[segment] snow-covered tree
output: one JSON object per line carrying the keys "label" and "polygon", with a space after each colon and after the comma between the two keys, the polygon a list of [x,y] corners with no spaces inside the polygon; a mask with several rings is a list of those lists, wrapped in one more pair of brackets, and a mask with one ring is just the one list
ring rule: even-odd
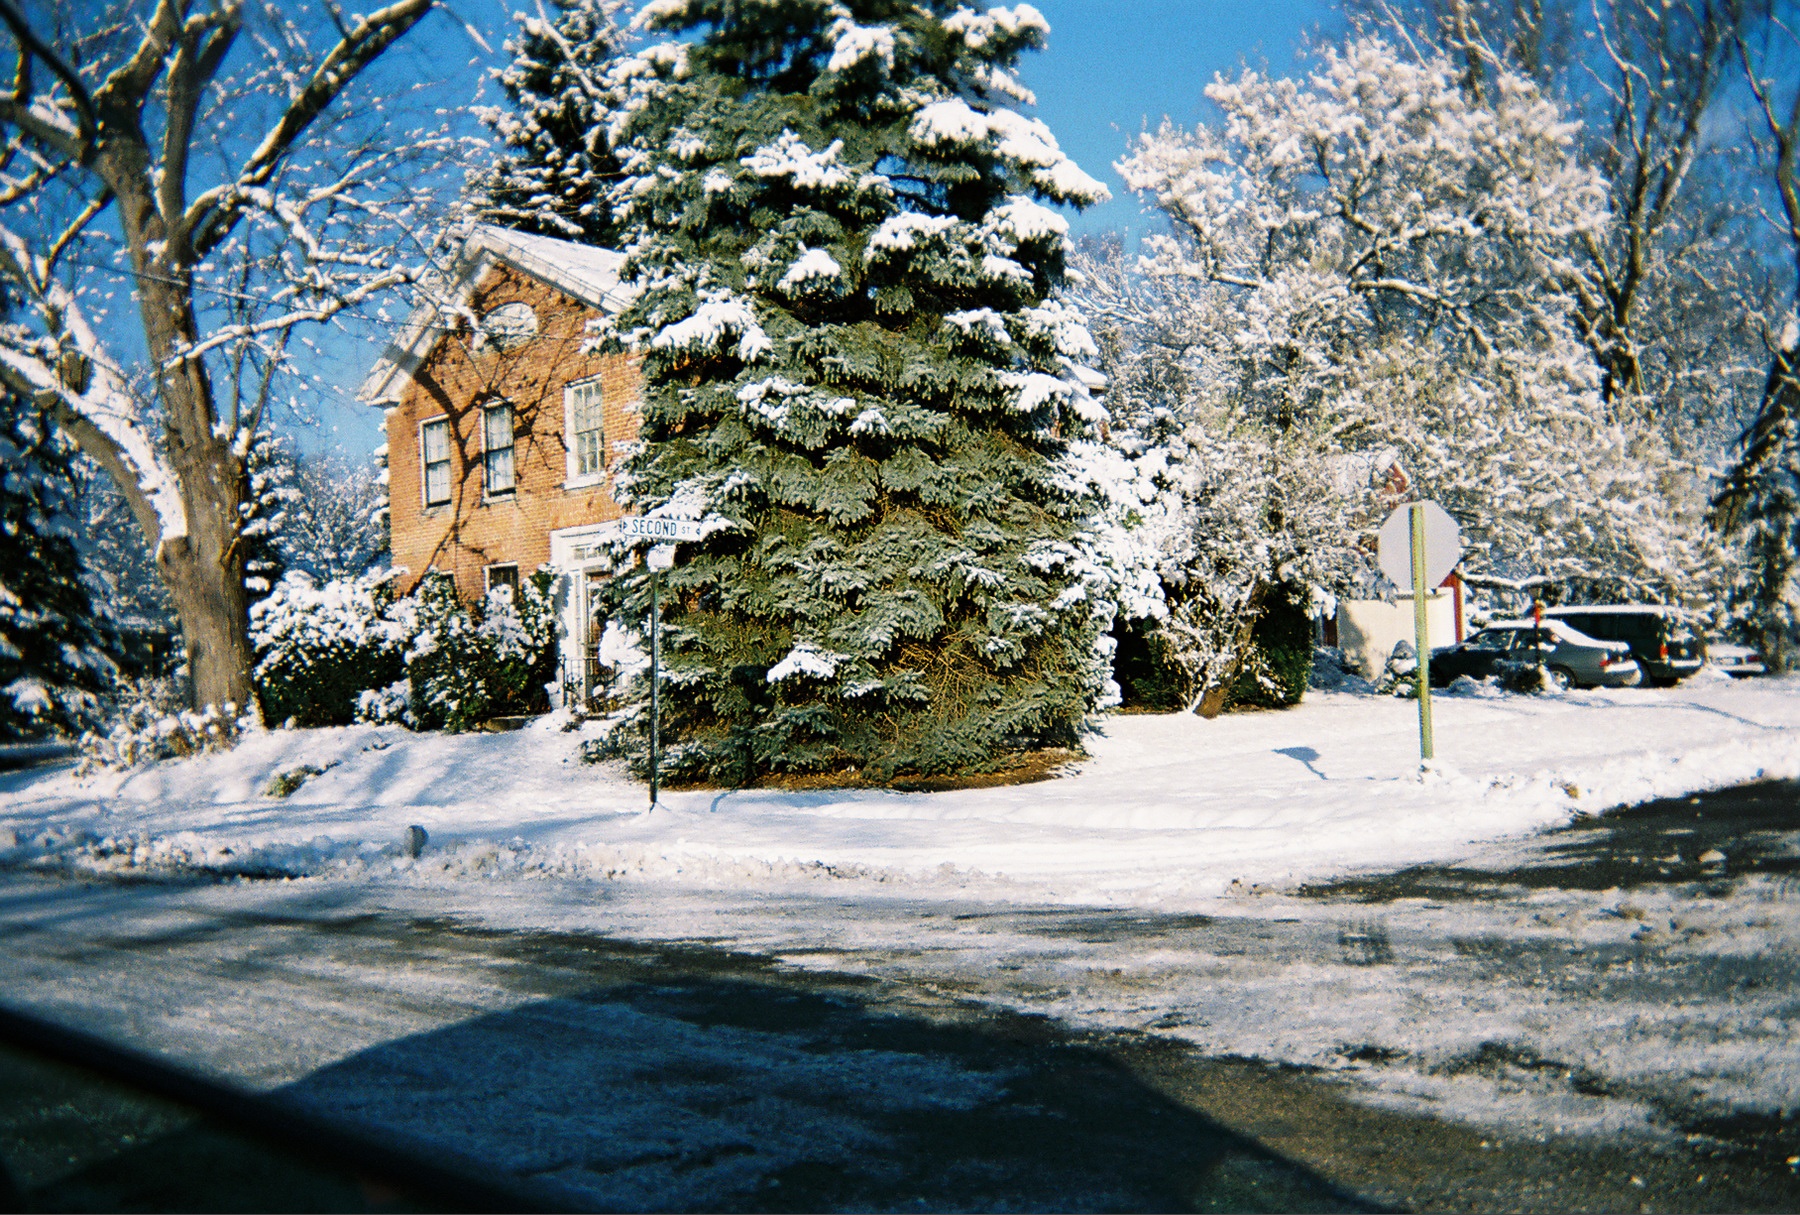
{"label": "snow-covered tree", "polygon": [[387,489],[382,470],[369,460],[356,460],[337,452],[305,457],[298,462],[295,480],[302,502],[290,511],[280,537],[281,554],[288,567],[303,570],[319,582],[358,578],[386,560],[388,549],[387,518]]}
{"label": "snow-covered tree", "polygon": [[[613,193],[636,299],[600,336],[644,355],[643,439],[621,479],[624,494],[648,514],[702,520],[707,539],[683,547],[665,599],[672,765],[683,775],[741,782],[771,771],[860,771],[870,778],[977,769],[1016,749],[1075,742],[1075,728],[1104,681],[1095,660],[1095,614],[1076,537],[1087,509],[1079,475],[1061,463],[1071,442],[1102,416],[1073,370],[1094,351],[1079,314],[1050,297],[1064,275],[1066,220],[1041,203],[1091,204],[1107,192],[1065,157],[1048,129],[1015,108],[1032,100],[1012,73],[1019,54],[1042,43],[1047,26],[1030,6],[977,10],[936,0],[799,0],[759,6],[716,0],[656,0],[639,20],[669,36],[613,68],[613,144],[628,174]],[[622,580],[634,623],[648,607],[647,578]]]}
{"label": "snow-covered tree", "polygon": [[139,638],[176,635],[180,629],[165,586],[158,575],[154,557],[124,497],[110,478],[91,461],[78,456],[71,467],[77,489],[74,509],[83,543],[83,559],[96,581],[100,601],[126,634]]}
{"label": "snow-covered tree", "polygon": [[1800,26],[1771,7],[1764,7],[1754,28],[1740,31],[1735,44],[1744,77],[1755,102],[1750,124],[1766,173],[1766,193],[1775,196],[1766,211],[1780,233],[1792,263],[1785,306],[1763,321],[1767,368],[1759,404],[1714,505],[1720,527],[1740,542],[1742,557],[1732,590],[1734,623],[1755,641],[1778,670],[1791,667],[1800,637],[1800,82]]}
{"label": "snow-covered tree", "polygon": [[1258,621],[1283,596],[1308,593],[1314,585],[1339,593],[1353,588],[1366,572],[1366,543],[1375,500],[1362,483],[1347,486],[1328,433],[1292,418],[1284,425],[1269,420],[1256,393],[1242,391],[1230,352],[1238,324],[1231,295],[1210,284],[1139,273],[1117,241],[1089,245],[1075,263],[1083,280],[1074,295],[1091,319],[1109,382],[1110,442],[1137,471],[1141,495],[1130,536],[1151,549],[1161,604],[1132,614],[1143,621],[1159,661],[1173,672],[1186,707],[1209,717],[1218,713],[1256,655],[1250,639]]}
{"label": "snow-covered tree", "polygon": [[82,561],[70,451],[39,411],[10,392],[0,392],[0,613],[0,739],[78,731],[97,720],[100,698],[116,679],[117,637],[101,591]]}
{"label": "snow-covered tree", "polygon": [[264,432],[253,441],[246,462],[247,485],[244,503],[240,503],[241,529],[244,545],[245,587],[251,604],[268,594],[288,569],[286,533],[293,519],[309,507],[299,483],[299,462],[290,442],[283,436]]}
{"label": "snow-covered tree", "polygon": [[1601,390],[1610,410],[1655,413],[1683,455],[1713,455],[1745,392],[1754,395],[1737,352],[1755,336],[1746,329],[1745,300],[1754,294],[1760,250],[1746,223],[1745,194],[1733,187],[1740,170],[1723,122],[1734,35],[1746,23],[1746,5],[1715,0],[1614,0],[1594,7],[1549,5],[1521,0],[1352,0],[1350,7],[1365,24],[1398,27],[1407,37],[1442,49],[1462,66],[1464,87],[1477,97],[1489,95],[1497,70],[1523,71],[1584,121],[1576,146],[1606,185],[1604,222],[1582,233],[1572,250],[1564,278],[1578,335],[1601,370]]}
{"label": "snow-covered tree", "polygon": [[495,74],[511,106],[477,108],[476,115],[498,136],[504,150],[494,165],[482,172],[475,182],[486,219],[504,227],[613,248],[619,235],[606,194],[620,175],[620,166],[609,145],[606,126],[607,94],[602,75],[608,61],[619,52],[625,37],[615,21],[627,0],[551,0],[554,17],[539,0],[534,14],[517,14],[520,33],[504,45],[513,62]]}
{"label": "snow-covered tree", "polygon": [[1274,79],[1250,70],[1205,90],[1224,115],[1216,126],[1148,133],[1119,167],[1129,183],[1170,217],[1173,233],[1148,239],[1148,269],[1176,290],[1202,407],[1265,428],[1295,469],[1339,453],[1399,446],[1414,484],[1459,516],[1476,566],[1529,568],[1571,584],[1664,594],[1681,583],[1696,519],[1672,521],[1658,470],[1668,461],[1653,428],[1606,410],[1598,369],[1576,332],[1565,282],[1578,246],[1604,222],[1605,184],[1577,157],[1576,127],[1527,76],[1494,65],[1479,93],[1467,89],[1462,67],[1447,54],[1415,55],[1377,36],[1319,49],[1315,69],[1303,80]]}
{"label": "snow-covered tree", "polygon": [[[431,0],[398,0],[358,17],[334,6],[252,6],[237,0],[128,0],[112,6],[6,6],[13,56],[0,106],[0,277],[16,309],[0,332],[0,381],[47,408],[53,419],[114,482],[145,537],[180,619],[197,702],[249,704],[251,687],[241,507],[248,491],[247,463],[274,377],[291,367],[288,336],[411,280],[409,237],[438,228],[417,222],[428,195],[419,160],[444,141],[390,130],[393,95],[360,107],[339,102],[373,62],[435,7]],[[109,309],[127,299],[136,304],[135,323]]]}

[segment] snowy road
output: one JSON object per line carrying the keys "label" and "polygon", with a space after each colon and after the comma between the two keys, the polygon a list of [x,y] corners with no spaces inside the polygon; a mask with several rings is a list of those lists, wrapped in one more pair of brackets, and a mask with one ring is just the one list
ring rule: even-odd
{"label": "snowy road", "polygon": [[[1794,1032],[1800,999],[1795,785],[1777,784],[1693,801],[1678,799],[1438,866],[1280,895],[1247,895],[1208,914],[912,900],[680,895],[589,884],[564,913],[609,929],[545,931],[543,895],[285,882],[122,886],[12,873],[0,889],[0,982],[11,1001],[340,1117],[434,1135],[519,1176],[561,1183],[605,1206],[892,1206],[915,1194],[938,1206],[1331,1208],[1347,1193],[1418,1208],[1791,1209],[1800,1202]],[[675,920],[711,929],[647,945]]]}
{"label": "snowy road", "polygon": [[[1143,1082],[1115,1059],[1044,1022],[848,978],[789,973],[765,960],[701,948],[651,947],[579,935],[483,931],[372,908],[359,896],[260,892],[247,906],[242,887],[123,889],[12,874],[0,882],[0,982],[10,1002],[367,1132],[435,1142],[504,1176],[565,1193],[572,1209],[781,1209],[1356,1210],[1365,1203]],[[0,1134],[0,1153],[27,1189],[54,1196],[106,1156],[38,1159]],[[18,1097],[0,1091],[0,1121]]]}

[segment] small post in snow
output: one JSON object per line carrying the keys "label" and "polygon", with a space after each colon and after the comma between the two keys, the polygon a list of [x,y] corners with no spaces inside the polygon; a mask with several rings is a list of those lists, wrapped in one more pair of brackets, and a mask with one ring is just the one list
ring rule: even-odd
{"label": "small post in snow", "polygon": [[1428,590],[1442,583],[1460,559],[1460,529],[1454,520],[1435,502],[1421,501],[1397,508],[1378,532],[1378,564],[1384,574],[1397,586],[1411,586],[1414,612],[1421,759],[1427,761],[1434,759],[1434,742],[1430,704]]}
{"label": "small post in snow", "polygon": [[649,793],[650,809],[656,809],[659,791],[660,735],[660,591],[662,573],[673,567],[677,541],[696,541],[703,538],[699,521],[634,517],[619,520],[620,537],[663,541],[650,549],[646,562],[651,578],[651,702]]}
{"label": "small post in snow", "polygon": [[1409,507],[1410,541],[1409,547],[1411,580],[1413,593],[1417,656],[1416,671],[1421,757],[1424,762],[1435,758],[1430,698],[1429,663],[1430,659],[1427,587],[1425,558],[1426,552],[1425,515],[1423,503],[1414,503]]}
{"label": "small post in snow", "polygon": [[660,717],[660,587],[662,571],[673,565],[674,545],[662,545],[652,549],[648,555],[651,581],[652,614],[651,697],[652,716],[650,740],[649,800],[652,811],[657,804],[659,785]]}

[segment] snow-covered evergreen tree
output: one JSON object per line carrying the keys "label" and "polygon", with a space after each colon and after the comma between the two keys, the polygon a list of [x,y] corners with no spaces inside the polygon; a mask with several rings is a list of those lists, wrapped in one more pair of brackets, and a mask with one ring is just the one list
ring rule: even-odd
{"label": "snow-covered evergreen tree", "polygon": [[476,179],[483,215],[497,225],[611,248],[618,235],[606,194],[621,172],[608,143],[602,71],[624,40],[615,19],[627,0],[550,0],[554,15],[539,1],[535,15],[518,14],[520,33],[504,45],[513,62],[495,74],[511,106],[478,108],[476,114],[499,137],[504,149],[498,161]]}
{"label": "snow-covered evergreen tree", "polygon": [[112,618],[105,610],[101,586],[84,569],[71,470],[72,452],[39,412],[10,392],[0,394],[0,739],[39,736],[52,731],[76,732],[98,720],[99,698],[116,679],[117,642]]}
{"label": "snow-covered evergreen tree", "polygon": [[1775,670],[1793,669],[1800,644],[1800,79],[1792,69],[1800,57],[1800,26],[1781,18],[1776,8],[1751,6],[1762,27],[1758,36],[1742,38],[1737,45],[1744,80],[1756,102],[1748,128],[1765,176],[1760,189],[1775,199],[1765,212],[1782,234],[1784,300],[1776,315],[1762,318],[1767,368],[1760,399],[1715,500],[1715,520],[1738,543],[1741,556],[1732,587],[1732,615],[1735,628],[1761,648]]}
{"label": "snow-covered evergreen tree", "polygon": [[[742,782],[772,771],[859,772],[869,777],[976,770],[1017,749],[1075,742],[1075,728],[1105,682],[1096,660],[1093,590],[1077,540],[1089,502],[1081,477],[1066,464],[1070,442],[1102,417],[1073,369],[1095,351],[1079,314],[1051,298],[1064,273],[1066,221],[1041,202],[1092,204],[1107,193],[1062,154],[1048,128],[1013,108],[1032,100],[1012,73],[1019,54],[1042,44],[1048,27],[1030,6],[979,11],[938,0],[793,0],[757,6],[718,0],[655,0],[639,21],[671,36],[613,69],[613,144],[628,174],[613,194],[637,299],[600,337],[643,353],[646,382],[642,440],[621,482],[632,503],[651,514],[703,520],[706,540],[684,547],[665,596],[670,761],[681,775]],[[622,579],[633,623],[648,609],[647,579]]]}
{"label": "snow-covered evergreen tree", "polygon": [[289,509],[279,540],[281,556],[288,567],[305,571],[318,582],[358,578],[386,560],[388,545],[387,522],[387,490],[383,470],[368,461],[351,459],[336,452],[302,458],[296,469],[295,485],[301,500]]}
{"label": "snow-covered evergreen tree", "polygon": [[247,482],[245,497],[239,508],[243,523],[240,531],[245,547],[245,585],[251,604],[268,595],[286,571],[284,534],[295,512],[304,508],[305,501],[298,484],[298,460],[289,439],[265,432],[255,438],[246,462]]}

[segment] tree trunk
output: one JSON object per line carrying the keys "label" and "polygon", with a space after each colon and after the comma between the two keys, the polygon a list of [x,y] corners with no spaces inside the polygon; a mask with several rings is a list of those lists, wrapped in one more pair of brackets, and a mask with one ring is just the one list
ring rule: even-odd
{"label": "tree trunk", "polygon": [[250,672],[255,658],[249,637],[243,549],[235,523],[242,494],[228,466],[203,479],[183,478],[190,534],[161,544],[156,563],[172,598],[181,625],[196,708],[233,705],[240,714],[256,709]]}
{"label": "tree trunk", "polygon": [[1250,650],[1251,635],[1269,586],[1266,581],[1257,581],[1248,595],[1230,648],[1231,662],[1217,673],[1192,710],[1203,719],[1212,720],[1222,712],[1231,687]]}

